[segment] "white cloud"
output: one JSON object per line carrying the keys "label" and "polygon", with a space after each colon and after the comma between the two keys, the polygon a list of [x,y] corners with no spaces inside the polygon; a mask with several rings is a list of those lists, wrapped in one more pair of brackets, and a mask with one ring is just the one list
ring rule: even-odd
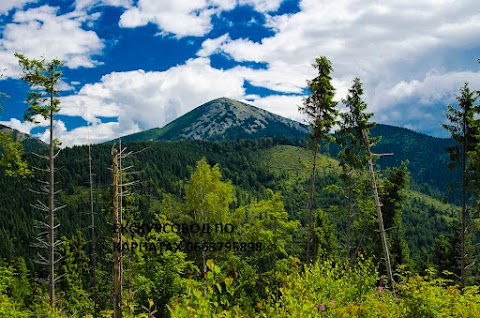
{"label": "white cloud", "polygon": [[17,8],[23,8],[24,5],[28,3],[33,3],[38,1],[36,0],[2,0],[4,1],[0,1],[0,15],[8,13],[11,10]]}
{"label": "white cloud", "polygon": [[[160,0],[139,0],[136,5],[128,8],[120,17],[119,26],[127,28],[133,28],[143,26],[149,23],[156,24],[161,31],[160,34],[165,35],[172,34],[178,38],[189,36],[201,37],[207,34],[211,31],[213,27],[211,22],[212,16],[218,14],[223,11],[228,11],[233,9],[239,5],[246,5],[251,6],[258,12],[263,13],[274,12],[278,10],[281,4],[282,0]],[[93,2],[93,0],[81,0],[88,2]]]}
{"label": "white cloud", "polygon": [[93,58],[96,54],[100,54],[104,45],[95,32],[82,29],[82,24],[93,17],[81,12],[74,12],[62,15],[57,15],[58,8],[47,6],[42,6],[24,11],[17,11],[13,18],[13,22],[6,25],[3,31],[3,36],[0,40],[0,58],[7,69],[5,73],[6,76],[16,76],[19,70],[16,59],[13,55],[14,52],[20,52],[30,58],[40,58],[44,55],[47,60],[57,58],[64,62],[66,67],[72,68],[85,67],[93,67],[98,63]]}
{"label": "white cloud", "polygon": [[251,104],[255,106],[266,110],[272,113],[279,115],[302,122],[304,121],[304,116],[298,112],[298,106],[302,106],[302,96],[288,95],[271,95],[264,97],[254,95],[250,95],[245,97],[244,102]]}
{"label": "white cloud", "polygon": [[294,62],[290,64],[286,64],[280,61],[268,65],[268,69],[255,69],[243,66],[239,66],[232,69],[231,72],[237,74],[238,76],[242,76],[254,86],[263,87],[276,91],[287,93],[301,93],[306,84],[306,78],[304,74],[310,70],[306,70],[307,66],[303,65],[299,65]]}
{"label": "white cloud", "polygon": [[36,126],[34,123],[28,122],[22,122],[19,120],[15,118],[11,118],[10,120],[6,121],[0,121],[0,124],[7,126],[13,129],[15,129],[23,133],[29,134],[32,129]]}
{"label": "white cloud", "polygon": [[[198,106],[212,99],[223,96],[237,99],[241,99],[245,95],[242,77],[229,72],[215,69],[210,66],[210,60],[205,58],[197,58],[163,72],[147,72],[140,70],[125,72],[116,72],[103,76],[100,82],[83,86],[76,95],[61,97],[61,110],[59,115],[68,116],[79,116],[91,124],[90,129],[90,138],[87,138],[86,127],[80,127],[70,131],[59,130],[59,139],[67,146],[75,144],[85,144],[93,140],[97,142],[110,140],[120,136],[156,127],[161,127]],[[115,122],[102,123],[102,117],[114,118]]]}
{"label": "white cloud", "polygon": [[211,22],[211,16],[216,12],[209,5],[206,0],[164,0],[160,1],[154,0],[139,0],[136,6],[125,11],[120,18],[119,26],[123,27],[132,28],[142,26],[151,23],[155,24],[161,29],[164,34],[173,34],[179,38],[187,36],[202,36],[210,31],[212,27]]}
{"label": "white cloud", "polygon": [[421,80],[416,79],[408,81],[401,81],[392,87],[388,88],[383,88],[383,94],[376,94],[375,97],[374,105],[384,105],[375,118],[382,123],[388,123],[407,128],[422,131],[436,135],[445,137],[446,134],[439,124],[445,121],[446,104],[457,104],[455,96],[459,94],[459,89],[466,82],[470,82],[470,89],[474,90],[478,88],[477,83],[480,83],[480,72],[465,71],[440,73],[438,70],[432,70]]}
{"label": "white cloud", "polygon": [[475,89],[477,83],[480,83],[480,72],[469,72],[471,71],[456,72],[440,73],[436,70],[432,70],[421,80],[402,81],[394,86],[383,95],[377,97],[376,103],[390,105],[394,105],[400,102],[404,102],[410,100],[417,102],[417,106],[442,103],[445,104],[455,102],[455,95],[465,81],[471,83],[471,89]]}
{"label": "white cloud", "polygon": [[325,55],[332,61],[334,82],[337,87],[337,100],[343,98],[354,77],[359,76],[364,83],[367,101],[371,109],[393,124],[391,109],[403,98],[408,98],[401,90],[417,90],[416,85],[422,81],[432,68],[436,68],[446,73],[457,74],[451,85],[437,86],[424,84],[425,95],[417,95],[400,115],[407,112],[426,118],[426,125],[438,125],[438,116],[428,117],[424,111],[432,109],[410,110],[418,103],[439,103],[450,88],[450,95],[457,90],[453,82],[458,83],[459,77],[467,75],[461,72],[475,65],[475,56],[469,54],[470,61],[465,61],[466,55],[462,52],[480,47],[480,4],[476,1],[440,1],[421,0],[413,2],[397,1],[386,2],[350,0],[329,1],[303,0],[300,4],[300,13],[277,16],[268,16],[266,25],[276,32],[273,36],[265,38],[258,42],[245,38],[221,42],[218,49],[211,50],[212,54],[224,52],[236,61],[265,63],[268,68],[259,70],[245,67],[238,67],[230,71],[240,73],[254,85],[268,88],[283,93],[299,93],[306,86],[305,81],[316,75],[310,65],[319,55]]}
{"label": "white cloud", "polygon": [[202,47],[196,54],[201,57],[207,57],[218,52],[221,46],[230,41],[230,37],[228,33],[225,34],[215,39],[207,39],[202,43]]}
{"label": "white cloud", "polygon": [[76,0],[75,2],[75,6],[77,10],[87,10],[102,6],[107,6],[120,7],[127,8],[131,7],[133,1],[129,0]]}
{"label": "white cloud", "polygon": [[270,12],[274,12],[278,10],[283,0],[239,0],[239,4],[242,5],[249,5],[253,7],[256,11],[264,13]]}
{"label": "white cloud", "polygon": [[[78,127],[72,130],[68,131],[63,121],[59,120],[55,121],[54,132],[54,136],[57,136],[61,142],[63,147],[70,147],[74,145],[99,143],[110,140],[118,136],[135,133],[139,131],[138,126],[133,125],[126,129],[117,122],[101,123],[94,125]],[[49,138],[49,133],[47,129],[44,133],[35,136],[45,142],[47,142]]]}

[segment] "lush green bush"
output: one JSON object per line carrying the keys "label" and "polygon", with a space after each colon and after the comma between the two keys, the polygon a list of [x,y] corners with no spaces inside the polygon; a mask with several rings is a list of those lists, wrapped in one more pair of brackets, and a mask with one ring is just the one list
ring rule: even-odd
{"label": "lush green bush", "polygon": [[[410,277],[398,275],[399,279],[394,292],[378,286],[379,276],[372,261],[363,260],[349,270],[330,260],[318,262],[302,272],[297,272],[286,276],[285,285],[278,290],[269,290],[268,300],[259,302],[255,308],[255,317],[357,317],[480,317],[480,298],[479,287],[475,286],[465,288],[463,293],[455,286],[448,285],[448,281],[438,278],[434,270],[429,270],[424,277],[417,275]],[[169,307],[171,316],[176,318],[187,317],[253,317],[244,308],[240,308],[235,300],[235,283],[232,277],[222,282],[215,279],[220,273],[220,268],[209,261],[209,268],[204,285],[191,286],[185,296],[177,298]]]}

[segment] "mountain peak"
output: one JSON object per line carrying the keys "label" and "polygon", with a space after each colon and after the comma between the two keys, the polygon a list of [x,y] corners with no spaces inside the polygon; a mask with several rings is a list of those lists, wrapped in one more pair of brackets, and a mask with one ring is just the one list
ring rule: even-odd
{"label": "mountain peak", "polygon": [[308,127],[297,122],[245,103],[225,97],[221,97],[208,102],[199,106],[188,113],[178,118],[161,129],[157,128],[124,137],[123,139],[127,141],[148,140],[171,140],[186,139],[219,140],[252,139],[266,137],[275,137],[302,138],[308,131]]}

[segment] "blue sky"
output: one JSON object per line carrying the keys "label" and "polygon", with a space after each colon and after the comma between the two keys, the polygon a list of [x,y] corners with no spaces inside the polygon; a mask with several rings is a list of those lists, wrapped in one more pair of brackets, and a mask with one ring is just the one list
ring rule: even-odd
{"label": "blue sky", "polygon": [[303,120],[297,110],[305,93],[306,80],[316,76],[311,65],[317,56],[326,55],[332,62],[337,101],[344,97],[354,78],[358,75],[364,83],[366,100],[377,122],[404,127],[436,136],[447,136],[439,125],[444,119],[445,105],[455,102],[455,95],[463,82],[468,81],[473,89],[480,89],[480,3],[476,0],[418,0],[414,1],[398,0],[387,1],[331,0],[109,0],[46,1],[38,0],[0,0],[0,67],[4,76],[0,83],[0,90],[11,96],[4,101],[1,123],[46,140],[45,122],[36,127],[21,118],[25,109],[26,85],[18,80],[20,70],[13,54],[18,51],[29,57],[57,58],[64,61],[61,104],[62,108],[55,123],[55,134],[66,146],[106,141],[120,136],[155,127],[160,127],[211,99],[224,96],[241,100],[292,119]]}

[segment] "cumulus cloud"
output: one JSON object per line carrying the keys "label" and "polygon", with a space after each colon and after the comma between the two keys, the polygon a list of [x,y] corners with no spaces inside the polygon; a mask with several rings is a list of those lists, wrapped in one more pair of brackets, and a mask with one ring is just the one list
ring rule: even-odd
{"label": "cumulus cloud", "polygon": [[161,1],[151,0],[140,0],[137,5],[125,11],[120,18],[119,26],[123,27],[132,28],[142,26],[151,23],[155,24],[166,34],[172,33],[179,38],[187,36],[201,36],[207,33],[211,30],[211,17],[215,12],[208,4],[207,0],[165,0]]}
{"label": "cumulus cloud", "polygon": [[[137,4],[128,8],[120,17],[119,26],[127,28],[133,28],[143,26],[149,23],[157,25],[160,30],[162,35],[172,34],[178,38],[189,36],[199,37],[208,34],[213,28],[211,21],[213,15],[217,15],[223,11],[229,11],[240,5],[248,5],[258,12],[263,13],[274,12],[278,10],[283,0],[164,0],[160,1],[156,0],[139,0]],[[81,0],[91,2],[94,0]]]}
{"label": "cumulus cloud", "polygon": [[[310,65],[319,55],[325,55],[332,61],[334,70],[334,83],[337,87],[337,100],[343,98],[354,77],[359,76],[364,82],[367,102],[372,110],[392,124],[392,108],[402,99],[409,98],[407,92],[414,91],[410,97],[411,104],[405,104],[403,113],[408,112],[418,103],[431,105],[437,103],[456,90],[459,77],[465,76],[462,80],[469,80],[468,74],[461,72],[475,64],[475,57],[471,55],[472,61],[465,61],[466,56],[455,48],[479,48],[480,11],[472,8],[480,8],[476,1],[439,1],[421,0],[413,2],[396,1],[388,2],[345,0],[333,1],[303,0],[300,4],[300,12],[293,14],[267,15],[267,26],[275,31],[275,35],[255,42],[247,38],[233,39],[219,43],[213,41],[208,44],[219,44],[212,53],[225,53],[237,62],[254,62],[267,64],[267,69],[255,69],[241,66],[230,71],[242,73],[252,84],[283,93],[300,93],[305,87],[305,79],[311,79],[315,74]],[[424,83],[425,78],[433,68],[438,68],[446,77],[454,75],[449,84],[442,86],[428,85],[428,80]],[[438,125],[438,116],[430,117],[420,111],[431,109],[421,108],[410,112],[427,119],[429,125]],[[422,95],[417,94],[420,85],[426,92]],[[430,81],[435,78],[430,74]]]}
{"label": "cumulus cloud", "polygon": [[10,120],[6,121],[0,121],[0,124],[4,125],[13,129],[19,130],[21,132],[26,134],[30,134],[31,130],[37,125],[31,122],[23,122],[15,118],[11,118]]}
{"label": "cumulus cloud", "polygon": [[19,52],[31,58],[39,58],[43,56],[47,59],[57,58],[63,61],[66,67],[72,68],[85,67],[94,67],[98,62],[94,60],[94,56],[101,53],[104,45],[95,32],[83,29],[81,24],[93,18],[81,12],[74,12],[61,15],[57,15],[58,8],[45,5],[40,7],[29,9],[25,11],[17,11],[13,17],[13,22],[6,24],[0,42],[0,58],[7,69],[5,73],[6,76],[15,76],[18,72],[18,65],[13,53]]}
{"label": "cumulus cloud", "polygon": [[23,8],[24,5],[28,3],[36,2],[38,0],[9,0],[7,1],[0,1],[0,15],[6,14],[11,10],[17,8]]}
{"label": "cumulus cloud", "polygon": [[[61,97],[61,110],[59,115],[82,117],[89,125],[90,137],[87,139],[86,127],[81,127],[71,130],[63,129],[61,124],[58,129],[59,138],[67,146],[75,144],[85,144],[93,140],[99,142],[113,139],[120,136],[156,127],[161,127],[198,106],[212,99],[223,96],[240,99],[246,94],[243,87],[244,79],[236,74],[212,68],[208,58],[197,58],[163,72],[148,72],[141,70],[125,72],[114,72],[106,75],[97,83],[84,85],[77,94]],[[106,123],[101,122],[105,118],[109,118],[110,122]]]}
{"label": "cumulus cloud", "polygon": [[89,10],[95,8],[95,7],[106,6],[120,7],[127,8],[131,7],[133,1],[129,0],[76,0],[75,2],[75,6],[77,10]]}
{"label": "cumulus cloud", "polygon": [[384,94],[376,95],[374,105],[384,105],[379,113],[376,117],[379,122],[393,124],[399,126],[440,136],[447,137],[445,132],[438,123],[445,122],[445,113],[447,104],[457,104],[456,97],[459,93],[459,89],[465,82],[469,82],[472,90],[477,89],[476,83],[480,83],[480,72],[462,71],[455,71],[442,73],[436,70],[430,70],[423,79],[416,79],[408,81],[401,81],[388,89],[384,89]]}
{"label": "cumulus cloud", "polygon": [[271,95],[263,97],[256,95],[247,95],[244,100],[245,102],[266,110],[272,113],[285,117],[296,120],[300,122],[304,122],[304,116],[298,112],[298,106],[302,106],[302,96],[294,95]]}
{"label": "cumulus cloud", "polygon": [[378,97],[377,103],[382,103],[388,105],[393,105],[397,103],[412,100],[425,105],[437,103],[441,101],[444,103],[451,103],[455,101],[454,94],[458,92],[463,83],[468,82],[474,85],[480,82],[480,72],[476,72],[466,71],[441,73],[436,70],[430,70],[422,80],[401,81],[395,85],[384,95]]}
{"label": "cumulus cloud", "polygon": [[256,11],[264,13],[271,12],[276,12],[279,8],[282,2],[282,0],[239,0],[239,4],[242,5],[249,5],[253,7]]}
{"label": "cumulus cloud", "polygon": [[[85,85],[74,95],[62,97],[62,116],[80,116],[90,124],[90,131],[98,133],[98,141],[111,139],[119,135],[155,127],[160,127],[206,101],[221,96],[241,99],[278,114],[297,119],[301,118],[297,111],[308,80],[316,75],[311,65],[318,56],[325,55],[333,62],[333,83],[337,89],[336,100],[344,98],[354,77],[359,76],[364,83],[366,100],[377,121],[411,127],[424,125],[442,130],[438,125],[444,112],[437,106],[454,101],[454,94],[465,80],[475,83],[479,83],[478,72],[469,71],[477,63],[473,52],[479,48],[480,9],[476,1],[434,1],[430,0],[381,2],[375,1],[343,0],[333,1],[303,0],[299,3],[300,11],[294,14],[276,15],[282,0],[138,0],[76,0],[76,12],[58,17],[56,9],[46,6],[15,14],[13,23],[5,25],[4,38],[0,40],[0,59],[12,65],[11,50],[21,51],[23,41],[33,39],[24,52],[29,56],[44,52],[69,61],[69,67],[90,67],[95,65],[94,56],[103,49],[103,44],[93,31],[85,31],[80,27],[93,16],[82,15],[81,11],[108,5],[126,8],[119,21],[119,26],[132,28],[154,23],[162,34],[170,34],[178,38],[190,36],[206,36],[212,29],[212,17],[241,5],[249,5],[266,17],[266,25],[275,35],[254,41],[249,38],[233,38],[233,33],[217,33],[211,38],[205,38],[195,57],[164,72],[147,72],[139,70],[106,74],[99,82]],[[223,54],[240,65],[223,71],[210,66],[209,55]],[[85,126],[61,132],[67,143],[85,143]],[[68,33],[68,40],[61,37],[55,49],[61,48],[61,56],[45,41],[39,41],[47,30],[53,34]],[[244,80],[259,90],[266,89],[273,91],[273,95],[265,97],[254,95],[245,96]],[[249,62],[262,63],[262,68],[251,67]],[[103,123],[102,118],[108,118],[114,122]]]}
{"label": "cumulus cloud", "polygon": [[207,57],[218,52],[220,50],[221,46],[230,41],[230,37],[228,33],[225,34],[215,39],[207,39],[202,43],[201,48],[196,54],[201,57]]}

